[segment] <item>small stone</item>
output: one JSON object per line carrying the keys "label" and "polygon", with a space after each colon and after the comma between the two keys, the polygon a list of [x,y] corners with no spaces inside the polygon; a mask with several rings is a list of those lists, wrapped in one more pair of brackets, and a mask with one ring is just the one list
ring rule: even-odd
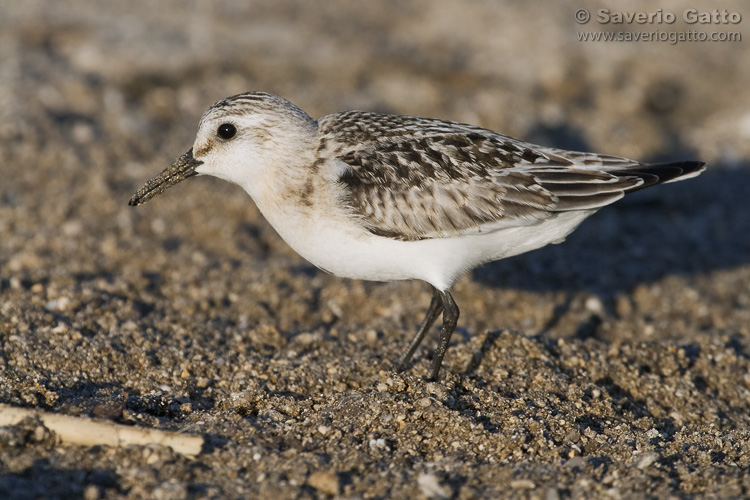
{"label": "small stone", "polygon": [[106,419],[116,419],[121,417],[126,406],[126,398],[120,398],[97,405],[93,408],[92,413],[94,417]]}
{"label": "small stone", "polygon": [[595,314],[600,315],[604,312],[604,307],[602,301],[596,296],[591,296],[586,299],[585,304],[586,309]]}
{"label": "small stone", "polygon": [[560,500],[560,496],[558,491],[556,488],[550,487],[546,490],[545,496],[545,500]]}
{"label": "small stone", "polygon": [[253,394],[249,391],[241,391],[230,394],[230,403],[232,408],[236,409],[243,409],[249,407],[255,400]]}
{"label": "small stone", "polygon": [[654,428],[650,428],[646,433],[646,436],[651,439],[652,439],[656,438],[660,436],[660,434],[658,430]]}
{"label": "small stone", "polygon": [[647,452],[640,457],[636,463],[636,467],[640,470],[644,470],[651,466],[659,457],[657,453],[653,452]]}
{"label": "small stone", "polygon": [[309,476],[307,483],[317,490],[328,495],[335,496],[339,494],[339,480],[337,475],[330,471],[316,471]]}
{"label": "small stone", "polygon": [[669,413],[669,417],[670,417],[674,420],[677,427],[682,427],[684,422],[684,418],[681,413],[680,413],[676,410]]}
{"label": "small stone", "polygon": [[34,440],[38,442],[40,442],[44,440],[44,439],[47,435],[47,429],[43,426],[40,425],[35,428],[34,433]]}
{"label": "small stone", "polygon": [[144,454],[145,462],[146,464],[151,465],[157,464],[162,462],[162,460],[159,454],[155,452],[145,452],[144,450]]}
{"label": "small stone", "polygon": [[513,489],[532,489],[536,488],[536,484],[532,480],[526,479],[517,479],[519,480],[514,480],[510,482],[510,487]]}
{"label": "small stone", "polygon": [[386,448],[386,443],[384,439],[380,438],[381,439],[371,439],[368,444],[369,444],[370,449],[381,449]]}
{"label": "small stone", "polygon": [[83,495],[83,500],[97,500],[101,497],[99,487],[95,485],[88,485],[85,489]]}
{"label": "small stone", "polygon": [[372,329],[370,329],[365,333],[367,345],[373,346],[377,344],[379,339],[378,340],[378,335],[376,330]]}
{"label": "small stone", "polygon": [[125,331],[134,331],[138,330],[138,324],[135,322],[131,320],[127,320],[122,324],[121,328]]}
{"label": "small stone", "polygon": [[49,311],[64,311],[68,309],[71,302],[69,298],[65,297],[61,297],[57,299],[51,300],[45,305],[45,309]]}
{"label": "small stone", "polygon": [[52,333],[58,334],[65,333],[68,329],[66,324],[64,323],[59,323],[52,330],[51,329]]}
{"label": "small stone", "polygon": [[309,346],[318,340],[319,336],[313,333],[304,332],[297,335],[294,339],[295,341],[304,346]]}
{"label": "small stone", "polygon": [[440,485],[436,476],[430,473],[421,473],[417,479],[417,483],[423,495],[428,498],[436,498],[443,499],[448,498],[448,495],[444,488]]}

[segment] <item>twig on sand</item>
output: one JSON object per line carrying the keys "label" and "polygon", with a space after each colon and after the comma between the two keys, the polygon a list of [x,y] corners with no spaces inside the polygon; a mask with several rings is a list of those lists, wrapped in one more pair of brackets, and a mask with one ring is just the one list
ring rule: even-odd
{"label": "twig on sand", "polygon": [[27,418],[39,417],[46,428],[57,434],[62,442],[84,446],[105,445],[109,446],[142,445],[156,444],[171,447],[175,452],[188,456],[194,456],[200,453],[204,443],[204,438],[199,436],[117,424],[109,422],[95,421],[88,418],[55,414],[33,409],[19,408],[0,404],[0,426],[14,425]]}

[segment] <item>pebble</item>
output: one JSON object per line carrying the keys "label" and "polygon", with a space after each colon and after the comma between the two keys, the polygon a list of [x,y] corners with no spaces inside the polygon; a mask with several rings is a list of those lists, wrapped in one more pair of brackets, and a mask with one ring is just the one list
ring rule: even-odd
{"label": "pebble", "polygon": [[99,487],[95,485],[89,485],[84,489],[83,498],[85,500],[98,500],[101,496]]}
{"label": "pebble", "polygon": [[510,483],[510,487],[513,489],[532,489],[536,488],[536,484],[532,480],[526,479],[520,479],[516,480],[512,480]]}
{"label": "pebble", "polygon": [[439,483],[438,479],[434,474],[428,473],[421,473],[417,479],[417,483],[423,495],[430,499],[435,498],[440,499],[444,499],[449,497],[446,491]]}
{"label": "pebble", "polygon": [[339,495],[340,486],[338,476],[334,473],[330,471],[316,471],[311,474],[307,481],[308,485],[323,493],[333,496]]}
{"label": "pebble", "polygon": [[585,304],[586,309],[595,314],[599,315],[603,314],[604,310],[604,306],[601,300],[596,296],[591,296],[586,299]]}
{"label": "pebble", "polygon": [[652,452],[646,452],[637,460],[636,467],[640,470],[644,470],[650,467],[659,457],[658,453]]}

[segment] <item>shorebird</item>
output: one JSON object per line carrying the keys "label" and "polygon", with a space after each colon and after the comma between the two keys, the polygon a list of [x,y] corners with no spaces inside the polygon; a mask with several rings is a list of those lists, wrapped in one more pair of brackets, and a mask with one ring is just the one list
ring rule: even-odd
{"label": "shorebird", "polygon": [[193,147],[131,197],[129,205],[139,205],[192,175],[211,175],[239,185],[250,195],[263,215],[290,247],[320,269],[341,277],[378,281],[423,280],[432,286],[432,298],[426,314],[405,351],[394,361],[395,370],[404,371],[428,331],[442,312],[442,327],[429,378],[436,380],[460,312],[449,290],[459,277],[483,264],[563,241],[585,218],[628,193],[662,183],[695,177],[704,170],[704,163],[696,161],[647,164],[615,156],[569,151],[535,145],[476,126],[437,119],[354,111],[331,114],[316,120],[287,100],[264,92],[249,92],[222,99],[203,113]]}

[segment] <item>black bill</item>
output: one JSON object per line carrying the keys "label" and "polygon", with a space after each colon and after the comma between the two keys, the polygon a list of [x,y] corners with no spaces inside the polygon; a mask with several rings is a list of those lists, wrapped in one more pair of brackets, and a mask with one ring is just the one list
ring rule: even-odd
{"label": "black bill", "polygon": [[193,157],[193,150],[191,149],[180,157],[158,175],[150,180],[139,190],[132,196],[129,202],[129,206],[137,206],[162,193],[170,187],[191,176],[197,175],[196,168],[203,163]]}

